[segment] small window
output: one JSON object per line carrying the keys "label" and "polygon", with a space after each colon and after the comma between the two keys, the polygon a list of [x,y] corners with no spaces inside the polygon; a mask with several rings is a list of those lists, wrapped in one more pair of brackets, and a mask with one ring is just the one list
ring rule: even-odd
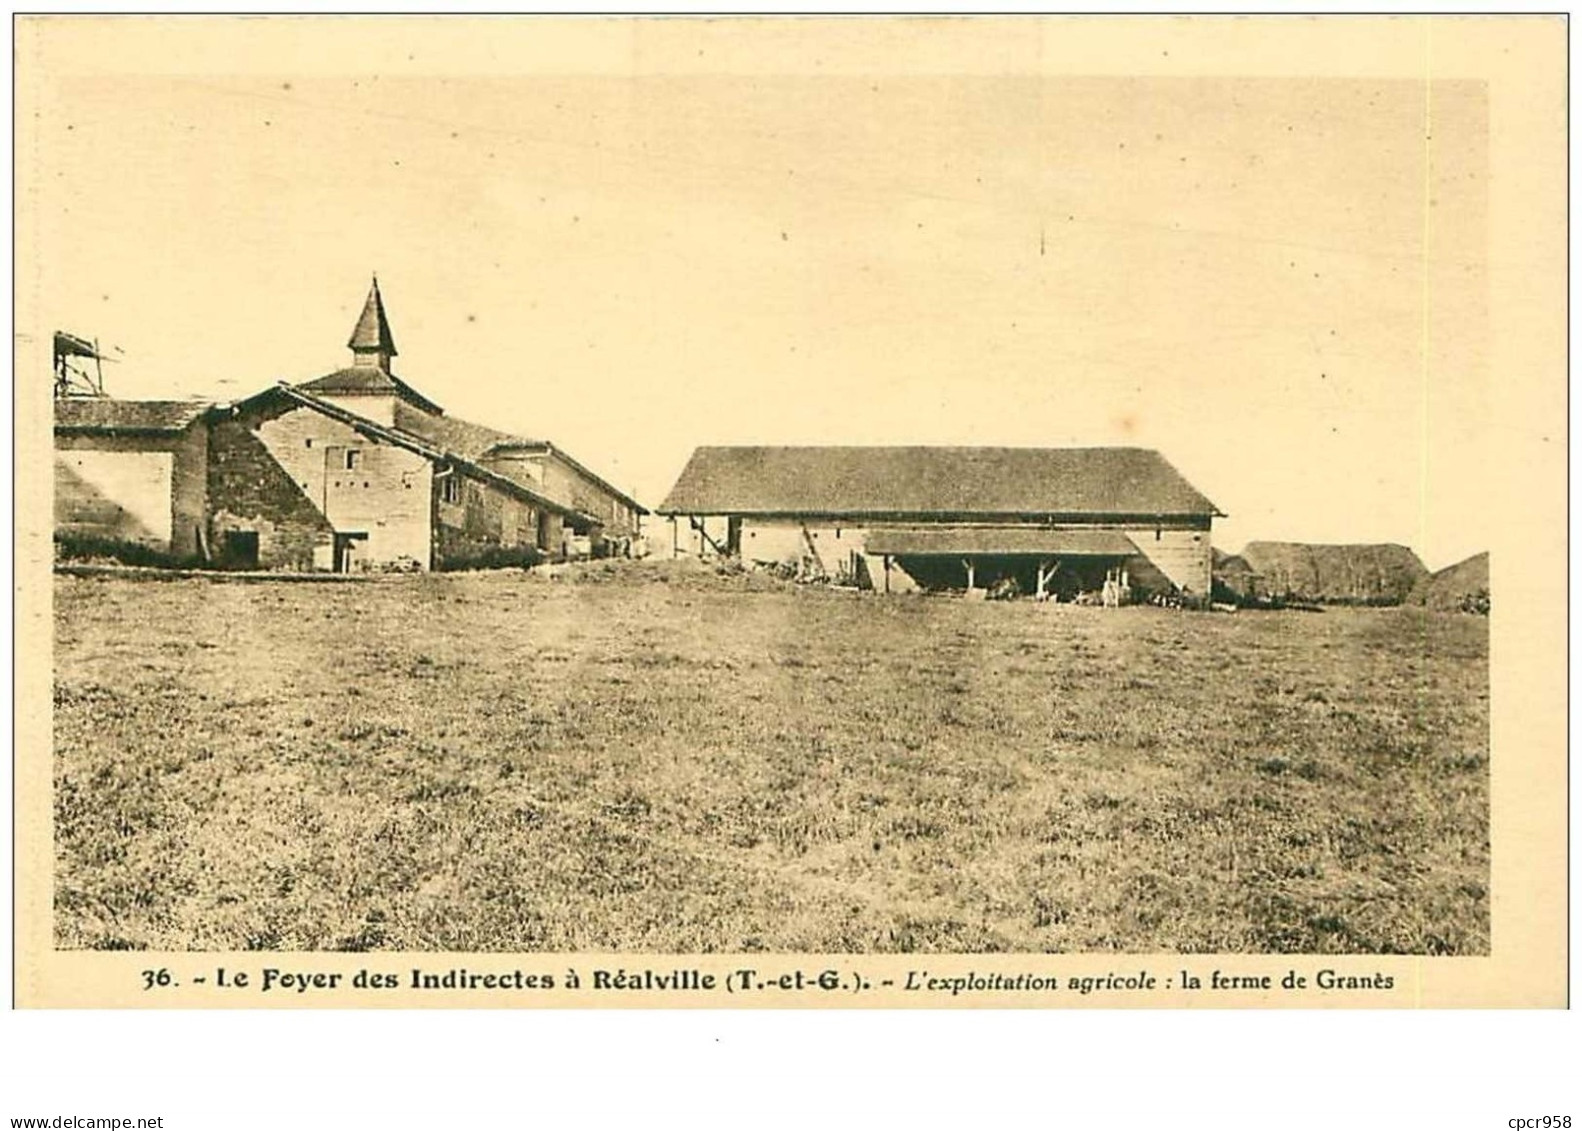
{"label": "small window", "polygon": [[305,439],[305,447],[311,449],[313,446],[313,441],[311,437]]}
{"label": "small window", "polygon": [[442,481],[442,498],[445,503],[456,504],[461,501],[461,485],[458,477],[453,473]]}
{"label": "small window", "polygon": [[348,449],[345,454],[345,470],[355,470],[360,466],[361,458],[361,452],[357,449]]}

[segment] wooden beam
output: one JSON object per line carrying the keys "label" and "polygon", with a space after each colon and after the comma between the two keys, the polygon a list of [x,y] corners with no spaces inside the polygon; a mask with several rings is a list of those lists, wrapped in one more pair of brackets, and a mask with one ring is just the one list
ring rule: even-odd
{"label": "wooden beam", "polygon": [[705,543],[714,550],[719,557],[727,557],[732,556],[714,540],[707,532],[705,522],[701,521],[694,515],[688,515],[689,522],[697,531]]}
{"label": "wooden beam", "polygon": [[811,560],[817,572],[814,576],[819,577],[828,577],[829,573],[823,561],[813,536],[806,523],[801,523],[801,533],[806,553],[805,558]]}

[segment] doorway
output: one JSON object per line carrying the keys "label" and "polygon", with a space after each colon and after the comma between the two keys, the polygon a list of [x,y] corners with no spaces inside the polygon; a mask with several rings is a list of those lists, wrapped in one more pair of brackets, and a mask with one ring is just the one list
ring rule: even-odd
{"label": "doorway", "polygon": [[334,571],[338,573],[350,573],[365,568],[369,560],[366,545],[368,537],[367,532],[337,532],[334,537]]}
{"label": "doorway", "polygon": [[221,558],[226,568],[237,569],[257,569],[259,565],[259,536],[257,531],[241,530],[228,530],[224,534]]}

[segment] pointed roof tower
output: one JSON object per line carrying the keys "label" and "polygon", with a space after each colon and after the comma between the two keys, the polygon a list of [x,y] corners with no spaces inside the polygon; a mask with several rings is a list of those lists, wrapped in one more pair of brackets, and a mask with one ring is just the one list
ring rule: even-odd
{"label": "pointed roof tower", "polygon": [[[360,317],[347,344],[353,353],[353,365],[302,384],[302,388],[316,395],[335,400],[350,409],[386,425],[394,423],[395,400],[399,399],[432,416],[441,416],[444,411],[391,372],[391,360],[397,352],[375,276]],[[357,398],[342,403],[341,398]]]}
{"label": "pointed roof tower", "polygon": [[348,344],[354,355],[354,367],[371,366],[387,371],[391,370],[391,360],[397,353],[375,275],[363,309]]}

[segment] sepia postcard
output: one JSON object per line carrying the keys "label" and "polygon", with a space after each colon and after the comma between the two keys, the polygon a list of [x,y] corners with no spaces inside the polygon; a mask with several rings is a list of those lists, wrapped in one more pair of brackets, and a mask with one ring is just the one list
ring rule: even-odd
{"label": "sepia postcard", "polygon": [[36,1007],[1558,1007],[1566,1005],[1567,35],[1563,17],[125,17],[15,19],[16,1003]]}

